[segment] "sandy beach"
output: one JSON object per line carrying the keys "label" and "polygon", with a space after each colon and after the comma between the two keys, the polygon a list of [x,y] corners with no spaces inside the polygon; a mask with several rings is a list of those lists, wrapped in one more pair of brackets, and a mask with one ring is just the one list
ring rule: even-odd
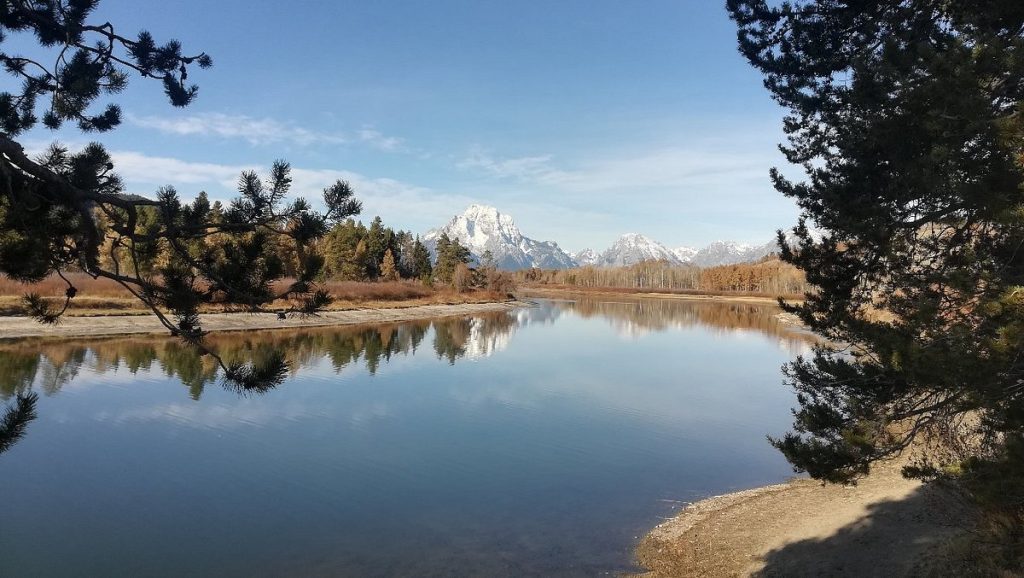
{"label": "sandy beach", "polygon": [[934,568],[935,560],[943,560],[942,550],[969,533],[973,512],[971,506],[951,490],[901,477],[899,463],[881,464],[855,486],[825,485],[811,479],[798,479],[785,483],[713,497],[686,506],[679,514],[653,529],[641,542],[637,550],[637,560],[648,572],[638,575],[643,578],[765,576],[834,576],[881,577],[950,575],[951,567]]}

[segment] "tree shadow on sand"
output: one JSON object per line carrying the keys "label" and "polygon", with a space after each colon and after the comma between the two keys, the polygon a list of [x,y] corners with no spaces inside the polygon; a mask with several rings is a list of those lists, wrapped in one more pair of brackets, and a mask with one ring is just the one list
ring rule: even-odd
{"label": "tree shadow on sand", "polygon": [[806,576],[825,577],[880,577],[943,575],[941,571],[930,571],[921,565],[930,550],[941,548],[973,527],[974,512],[966,500],[949,488],[936,485],[923,485],[903,499],[881,502],[870,506],[865,516],[826,538],[801,540],[765,554],[763,569],[753,575],[760,577]]}

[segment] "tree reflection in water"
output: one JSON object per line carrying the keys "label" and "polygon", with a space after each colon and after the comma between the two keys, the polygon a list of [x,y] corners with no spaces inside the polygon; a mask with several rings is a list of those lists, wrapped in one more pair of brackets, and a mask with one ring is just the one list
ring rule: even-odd
{"label": "tree reflection in water", "polygon": [[291,376],[326,359],[337,374],[361,362],[372,376],[395,356],[415,355],[431,333],[433,354],[453,365],[458,359],[489,356],[505,348],[518,327],[553,324],[564,315],[605,318],[624,335],[635,337],[644,333],[699,326],[727,331],[750,330],[777,337],[786,350],[805,349],[816,339],[783,323],[777,318],[778,308],[760,304],[685,301],[643,298],[583,298],[572,300],[540,300],[535,307],[458,317],[378,325],[295,329],[212,334],[207,338],[228,367],[267,368],[281,368],[282,375],[254,375],[252,384],[226,379],[219,361],[179,340],[158,336],[141,336],[80,340],[22,340],[0,343],[0,399],[8,402],[0,415],[0,454],[21,438],[35,413],[37,391],[48,397],[56,394],[84,368],[97,374],[125,370],[132,374],[158,371],[186,386],[190,398],[199,401],[206,387],[217,384],[240,395],[258,395],[268,391]]}

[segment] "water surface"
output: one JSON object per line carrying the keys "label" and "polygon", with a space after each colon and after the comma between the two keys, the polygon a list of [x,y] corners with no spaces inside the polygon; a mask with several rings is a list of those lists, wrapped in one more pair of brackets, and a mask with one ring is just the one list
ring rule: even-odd
{"label": "water surface", "polygon": [[537,300],[537,307],[475,316],[375,326],[223,334],[210,339],[226,360],[251,361],[285,350],[293,372],[283,384],[264,394],[242,394],[222,386],[215,364],[173,340],[155,337],[0,343],[0,398],[31,390],[41,393],[37,415],[24,439],[0,457],[4,501],[0,522],[0,575],[21,576],[289,576],[451,576],[596,575],[629,570],[636,539],[687,500],[784,480],[792,470],[764,438],[787,429],[794,399],[781,384],[779,366],[810,346],[807,338],[779,323],[771,306],[649,299]]}

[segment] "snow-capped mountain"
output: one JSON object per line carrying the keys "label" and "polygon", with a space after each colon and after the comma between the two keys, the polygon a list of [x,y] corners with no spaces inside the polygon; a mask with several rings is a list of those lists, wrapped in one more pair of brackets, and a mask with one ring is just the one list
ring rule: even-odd
{"label": "snow-capped mountain", "polygon": [[[629,233],[621,236],[603,253],[588,248],[569,255],[553,241],[538,241],[524,236],[510,215],[503,214],[492,206],[473,204],[443,227],[430,230],[422,238],[434,258],[436,241],[443,232],[469,248],[476,263],[488,249],[500,269],[515,270],[536,267],[546,269],[563,269],[581,266],[612,267],[630,265],[649,260],[662,260],[674,265],[690,264],[701,267],[709,267],[757,261],[779,251],[775,237],[763,244],[746,244],[729,241],[716,241],[700,249],[684,246],[672,249],[641,234]],[[796,240],[791,232],[786,233],[787,244],[795,244]],[[822,236],[820,231],[812,230],[810,235],[818,241]]]}
{"label": "snow-capped mountain", "polygon": [[569,254],[577,266],[595,265],[600,260],[600,254],[591,249],[587,248],[580,251]]}
{"label": "snow-capped mountain", "polygon": [[537,241],[524,236],[514,222],[511,216],[500,213],[495,207],[477,204],[473,204],[443,227],[429,231],[423,236],[423,241],[433,255],[437,240],[443,232],[452,238],[457,238],[461,243],[469,248],[475,260],[479,261],[484,252],[489,250],[493,256],[497,267],[507,270],[514,270],[535,267],[550,269],[563,269],[575,266],[575,261],[554,242],[546,241]]}
{"label": "snow-capped mountain", "polygon": [[595,264],[599,266],[619,266],[630,265],[645,261],[653,260],[657,261],[664,260],[674,264],[681,264],[682,262],[674,252],[663,245],[640,234],[634,233],[628,233],[619,237],[610,248],[602,253]]}
{"label": "snow-capped mountain", "polygon": [[698,249],[686,246],[682,246],[671,250],[680,262],[685,263],[690,263],[695,255],[698,253]]}
{"label": "snow-capped mountain", "polygon": [[774,239],[770,244],[756,246],[728,241],[716,241],[700,249],[693,255],[691,262],[697,266],[704,267],[733,264],[758,260],[772,252],[776,252]]}

